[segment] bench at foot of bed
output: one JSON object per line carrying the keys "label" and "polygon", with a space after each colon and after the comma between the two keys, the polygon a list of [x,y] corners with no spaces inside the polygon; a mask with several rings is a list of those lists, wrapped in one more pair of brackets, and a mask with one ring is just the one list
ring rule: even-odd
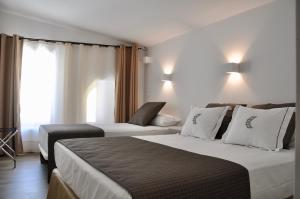
{"label": "bench at foot of bed", "polygon": [[41,156],[41,163],[48,163],[48,182],[50,181],[50,177],[53,169],[56,168],[54,154],[54,145],[57,140],[66,139],[78,138],[97,137],[103,137],[104,135],[104,131],[100,128],[86,124],[51,124],[49,125],[41,125],[39,131],[41,132],[39,133],[44,132],[44,136],[48,137],[47,138],[48,146],[48,161],[44,161]]}

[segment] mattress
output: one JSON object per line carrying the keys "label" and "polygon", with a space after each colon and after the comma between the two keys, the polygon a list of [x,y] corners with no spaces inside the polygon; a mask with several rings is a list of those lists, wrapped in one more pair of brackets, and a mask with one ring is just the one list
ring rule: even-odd
{"label": "mattress", "polygon": [[[169,127],[149,126],[145,126],[145,127],[132,124],[125,123],[105,124],[101,124],[89,123],[89,124],[100,128],[104,130],[105,134],[105,137],[126,136],[132,136],[153,135],[158,135],[165,134],[176,133],[179,128],[180,130],[180,127]],[[45,129],[41,128],[39,128],[39,147],[40,151],[44,158],[44,159],[48,160],[48,133]]]}
{"label": "mattress", "polygon": [[[278,152],[266,151],[259,149],[221,143],[221,141],[211,141],[203,140],[191,137],[186,137],[176,134],[171,135],[139,136],[135,137],[141,139],[200,154],[207,155],[224,159],[237,163],[245,167],[249,172],[252,199],[279,199],[286,198],[292,195],[293,191],[294,173],[294,150],[285,150]],[[118,199],[127,199],[131,198],[130,194],[124,189],[112,180],[97,170],[81,159],[63,145],[55,143],[55,156],[57,167],[64,180],[80,198],[85,199],[107,198]]]}

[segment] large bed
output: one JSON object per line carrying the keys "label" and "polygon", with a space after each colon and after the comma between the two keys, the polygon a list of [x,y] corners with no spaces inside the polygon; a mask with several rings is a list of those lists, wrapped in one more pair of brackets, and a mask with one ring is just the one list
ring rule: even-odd
{"label": "large bed", "polygon": [[[186,151],[227,160],[240,165],[248,170],[250,183],[251,198],[256,199],[281,199],[290,197],[293,193],[294,179],[294,149],[284,150],[279,152],[269,151],[237,145],[228,144],[224,144],[219,140],[211,141],[175,134],[172,135],[136,136],[134,138],[164,145]],[[74,192],[79,198],[86,199],[107,198],[124,199],[128,199],[132,198],[128,191],[103,173],[96,169],[78,156],[62,144],[57,142],[55,145],[55,158],[58,170],[63,180]]]}

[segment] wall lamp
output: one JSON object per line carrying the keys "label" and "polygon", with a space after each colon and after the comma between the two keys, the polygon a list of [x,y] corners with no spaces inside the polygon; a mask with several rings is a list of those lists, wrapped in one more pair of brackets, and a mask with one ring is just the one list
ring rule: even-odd
{"label": "wall lamp", "polygon": [[144,62],[145,64],[149,64],[153,61],[152,60],[150,56],[145,56],[144,58]]}
{"label": "wall lamp", "polygon": [[172,80],[172,74],[163,74],[162,79],[162,81],[167,81],[171,82]]}
{"label": "wall lamp", "polygon": [[240,64],[238,63],[228,63],[227,66],[228,64],[228,69],[227,73],[240,73]]}

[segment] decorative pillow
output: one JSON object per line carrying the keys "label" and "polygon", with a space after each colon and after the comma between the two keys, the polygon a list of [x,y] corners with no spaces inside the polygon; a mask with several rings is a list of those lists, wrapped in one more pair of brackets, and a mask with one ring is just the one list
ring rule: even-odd
{"label": "decorative pillow", "polygon": [[144,126],[148,125],[163,107],[166,103],[167,102],[147,102],[141,107],[136,112],[129,121],[128,123],[137,125]]}
{"label": "decorative pillow", "polygon": [[[287,131],[284,137],[283,144],[283,148],[285,149],[289,149],[290,147],[290,143],[292,142],[292,138],[294,134],[295,130],[295,112],[294,112],[288,126]],[[269,109],[276,108],[291,107],[295,107],[296,105],[296,103],[292,103],[274,104],[269,103],[267,104],[256,105],[252,106],[252,108],[261,109]]]}
{"label": "decorative pillow", "polygon": [[232,121],[226,133],[226,136],[223,136],[223,142],[231,144],[235,144],[258,147],[269,150],[278,150],[283,148],[283,140],[289,123],[292,117],[295,108],[278,108],[266,110],[263,110],[238,106],[235,111]]}
{"label": "decorative pillow", "polygon": [[191,136],[196,137],[203,139],[207,139],[214,140],[215,137],[222,123],[224,117],[229,107],[227,105],[226,107],[204,108],[193,107],[190,112],[184,125],[183,126],[181,133],[183,135]]}
{"label": "decorative pillow", "polygon": [[242,104],[224,103],[209,103],[206,107],[206,108],[221,107],[229,106],[229,108],[225,115],[221,125],[219,129],[215,138],[216,139],[221,139],[223,134],[225,133],[232,118],[232,114],[234,109],[236,105],[246,106],[246,104]]}
{"label": "decorative pillow", "polygon": [[152,120],[151,125],[165,127],[170,126],[174,126],[178,124],[181,120],[177,118],[170,115],[164,114],[159,114]]}

